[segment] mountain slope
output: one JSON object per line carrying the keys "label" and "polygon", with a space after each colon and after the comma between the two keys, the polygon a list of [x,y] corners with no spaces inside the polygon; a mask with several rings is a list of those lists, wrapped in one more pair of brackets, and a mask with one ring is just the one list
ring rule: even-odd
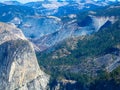
{"label": "mountain slope", "polygon": [[[109,73],[113,71],[115,69],[120,66],[120,26],[120,22],[118,19],[118,21],[111,25],[106,27],[101,28],[100,31],[97,32],[91,35],[84,36],[78,37],[69,38],[45,51],[37,54],[38,59],[38,61],[40,57],[42,60],[38,62],[46,69],[46,71],[54,76],[52,80],[53,80],[52,83],[55,83],[55,79],[59,84],[59,81],[64,88],[64,86],[62,80],[65,79],[70,80],[74,80],[80,83],[82,83],[77,86],[77,88],[80,88],[79,85],[83,84],[83,86],[87,84],[89,86],[90,83],[95,81],[93,80],[97,78],[102,75],[100,74],[104,71],[108,72]],[[85,88],[81,90],[86,90]],[[78,89],[74,88],[77,90],[80,90]],[[67,83],[70,84],[70,82]]]}
{"label": "mountain slope", "polygon": [[1,36],[0,43],[0,78],[0,90],[34,90],[45,90],[48,82],[49,82],[49,76],[42,71],[39,67],[32,44],[26,39],[20,29],[14,28],[16,27],[8,24],[0,23],[0,38]]}
{"label": "mountain slope", "polygon": [[[119,11],[119,2],[118,4],[110,3],[112,4],[102,5],[98,5],[101,4],[96,2],[92,3],[88,3],[66,2],[33,2],[22,5],[9,5],[1,6],[0,9],[0,21],[14,24],[23,31],[24,35],[32,41],[35,47],[36,51],[41,51],[45,50],[58,43],[70,37],[75,37],[83,35],[88,35],[98,31],[103,27],[105,27],[112,24],[117,21],[117,17],[119,16],[116,11]],[[51,8],[47,8],[51,5],[55,5],[55,6],[59,5],[59,7]],[[115,16],[112,12],[115,11],[116,14]]]}

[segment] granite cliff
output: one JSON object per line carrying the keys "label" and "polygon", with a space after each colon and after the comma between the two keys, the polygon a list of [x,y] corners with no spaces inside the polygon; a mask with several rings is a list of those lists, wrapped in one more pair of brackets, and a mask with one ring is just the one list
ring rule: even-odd
{"label": "granite cliff", "polygon": [[7,24],[1,23],[0,24],[0,90],[46,90],[48,82],[49,82],[49,75],[45,74],[39,67],[34,50],[34,49],[31,43],[25,38],[20,29],[17,29],[15,26]]}

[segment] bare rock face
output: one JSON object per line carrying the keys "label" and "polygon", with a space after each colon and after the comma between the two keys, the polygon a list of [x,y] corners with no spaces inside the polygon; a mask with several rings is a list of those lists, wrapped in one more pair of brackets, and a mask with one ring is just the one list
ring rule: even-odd
{"label": "bare rock face", "polygon": [[48,82],[49,82],[49,75],[45,74],[39,67],[34,50],[34,49],[32,45],[24,36],[20,30],[16,28],[12,25],[4,24],[5,23],[0,23],[0,90],[46,90]]}

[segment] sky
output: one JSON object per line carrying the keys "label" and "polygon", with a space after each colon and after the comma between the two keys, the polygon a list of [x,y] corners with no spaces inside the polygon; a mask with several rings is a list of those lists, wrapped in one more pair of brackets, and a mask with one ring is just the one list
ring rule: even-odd
{"label": "sky", "polygon": [[[22,3],[24,3],[36,1],[44,1],[42,0],[0,0],[1,2],[8,1],[18,1]],[[49,0],[52,1],[57,1],[55,0]],[[114,0],[108,0],[111,1],[116,1]],[[96,1],[98,0],[94,0]],[[120,1],[120,0],[119,0],[119,1]]]}

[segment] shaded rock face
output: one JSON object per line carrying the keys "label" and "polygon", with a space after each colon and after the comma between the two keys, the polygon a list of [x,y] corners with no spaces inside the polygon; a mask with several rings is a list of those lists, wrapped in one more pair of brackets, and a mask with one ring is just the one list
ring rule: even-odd
{"label": "shaded rock face", "polygon": [[32,45],[24,36],[20,30],[11,25],[0,23],[0,90],[46,90],[48,82],[49,82],[49,76],[46,74],[40,69],[38,64],[37,61],[33,46]]}

